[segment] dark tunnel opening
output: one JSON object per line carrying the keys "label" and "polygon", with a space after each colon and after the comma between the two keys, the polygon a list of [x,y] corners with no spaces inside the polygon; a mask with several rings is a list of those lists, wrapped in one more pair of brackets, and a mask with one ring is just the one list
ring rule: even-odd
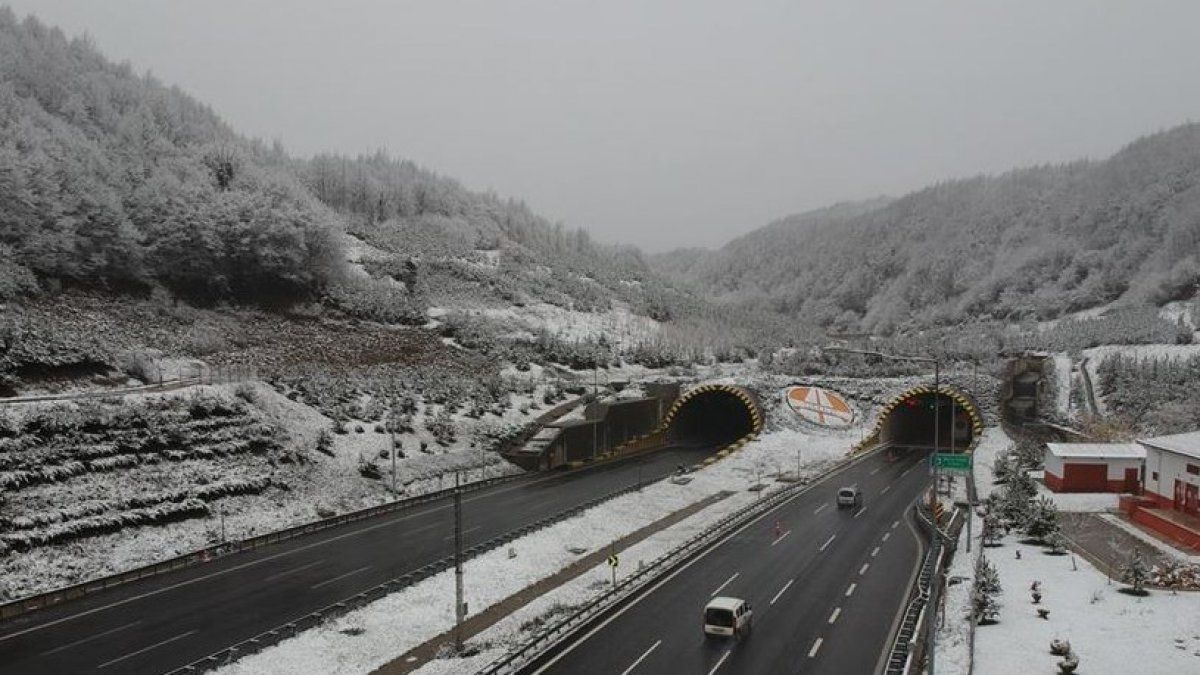
{"label": "dark tunnel opening", "polygon": [[966,451],[975,439],[971,415],[962,404],[947,395],[928,392],[915,394],[904,399],[882,421],[879,441],[883,445],[935,448],[935,419],[937,419],[937,448],[942,451]]}
{"label": "dark tunnel opening", "polygon": [[755,429],[754,417],[749,404],[730,391],[714,390],[697,393],[684,401],[670,422],[667,435],[669,441],[686,444],[724,446],[752,433]]}

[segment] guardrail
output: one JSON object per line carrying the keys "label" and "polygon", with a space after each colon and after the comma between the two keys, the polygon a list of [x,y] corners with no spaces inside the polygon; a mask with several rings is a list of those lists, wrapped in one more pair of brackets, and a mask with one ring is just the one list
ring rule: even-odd
{"label": "guardrail", "polygon": [[[303,524],[241,540],[233,541],[197,550],[157,563],[16,600],[0,606],[0,621],[5,620],[50,607],[141,579],[188,568],[230,555],[256,549],[319,531],[387,513],[407,509],[448,497],[455,491],[452,487]],[[462,489],[472,492],[485,487],[515,479],[525,474],[512,475],[489,478],[465,484]]]}
{"label": "guardrail", "polygon": [[[447,556],[336,603],[324,607],[171,671],[168,675],[193,675],[226,665],[242,657],[255,653],[337,616],[362,607],[389,594],[406,588],[454,566],[454,556]],[[562,511],[465,549],[463,559],[469,560],[539,530],[555,524],[615,498],[640,489],[652,483],[636,483]]]}
{"label": "guardrail", "polygon": [[913,593],[900,624],[884,672],[890,675],[897,675],[911,672],[912,665],[921,651],[919,640],[920,632],[926,620],[926,610],[928,606],[936,573],[942,562],[943,554],[941,534],[923,503],[914,507],[919,521],[927,528],[931,541],[931,547],[927,550]]}
{"label": "guardrail", "polygon": [[[704,531],[694,536],[617,583],[615,587],[594,598],[572,614],[546,627],[506,654],[482,669],[475,675],[498,675],[516,673],[530,667],[576,633],[640,593],[644,589],[706,549],[719,544],[731,532],[752,522],[763,514],[813,487],[814,483],[790,485],[756,501],[726,516]],[[825,472],[828,476],[862,459],[861,455],[843,460]]]}

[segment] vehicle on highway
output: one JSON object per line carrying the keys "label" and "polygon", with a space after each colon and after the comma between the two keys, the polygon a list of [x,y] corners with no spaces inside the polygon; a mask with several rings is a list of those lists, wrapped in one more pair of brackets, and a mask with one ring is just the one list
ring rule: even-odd
{"label": "vehicle on highway", "polygon": [[703,629],[706,637],[720,636],[727,637],[742,637],[750,632],[752,624],[752,608],[749,602],[742,599],[730,597],[715,597],[705,606]]}
{"label": "vehicle on highway", "polygon": [[863,500],[863,495],[857,486],[848,486],[839,488],[836,501],[838,508],[850,508],[861,505]]}

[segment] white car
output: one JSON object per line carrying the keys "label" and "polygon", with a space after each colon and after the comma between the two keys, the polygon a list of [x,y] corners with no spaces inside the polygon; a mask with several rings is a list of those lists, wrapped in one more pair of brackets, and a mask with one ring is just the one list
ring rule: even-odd
{"label": "white car", "polygon": [[739,598],[727,597],[715,597],[707,604],[704,610],[704,620],[703,629],[706,636],[741,637],[746,635],[750,632],[752,624],[752,608],[748,602]]}
{"label": "white car", "polygon": [[856,485],[839,488],[836,499],[838,508],[846,507],[851,508],[861,505],[862,501],[862,493]]}

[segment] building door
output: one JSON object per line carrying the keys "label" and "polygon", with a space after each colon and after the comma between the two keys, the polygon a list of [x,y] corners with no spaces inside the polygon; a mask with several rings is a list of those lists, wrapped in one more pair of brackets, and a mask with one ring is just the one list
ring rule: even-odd
{"label": "building door", "polygon": [[1176,479],[1174,485],[1174,492],[1173,509],[1176,510],[1183,511],[1185,503],[1185,484],[1183,481]]}
{"label": "building door", "polygon": [[1140,493],[1139,472],[1137,468],[1126,468],[1124,474],[1124,492],[1132,494],[1136,494]]}
{"label": "building door", "polygon": [[1185,502],[1185,506],[1184,511],[1192,515],[1200,515],[1200,486],[1194,485],[1186,485]]}
{"label": "building door", "polygon": [[1063,492],[1104,492],[1108,491],[1107,478],[1107,465],[1099,464],[1065,463],[1063,470]]}

